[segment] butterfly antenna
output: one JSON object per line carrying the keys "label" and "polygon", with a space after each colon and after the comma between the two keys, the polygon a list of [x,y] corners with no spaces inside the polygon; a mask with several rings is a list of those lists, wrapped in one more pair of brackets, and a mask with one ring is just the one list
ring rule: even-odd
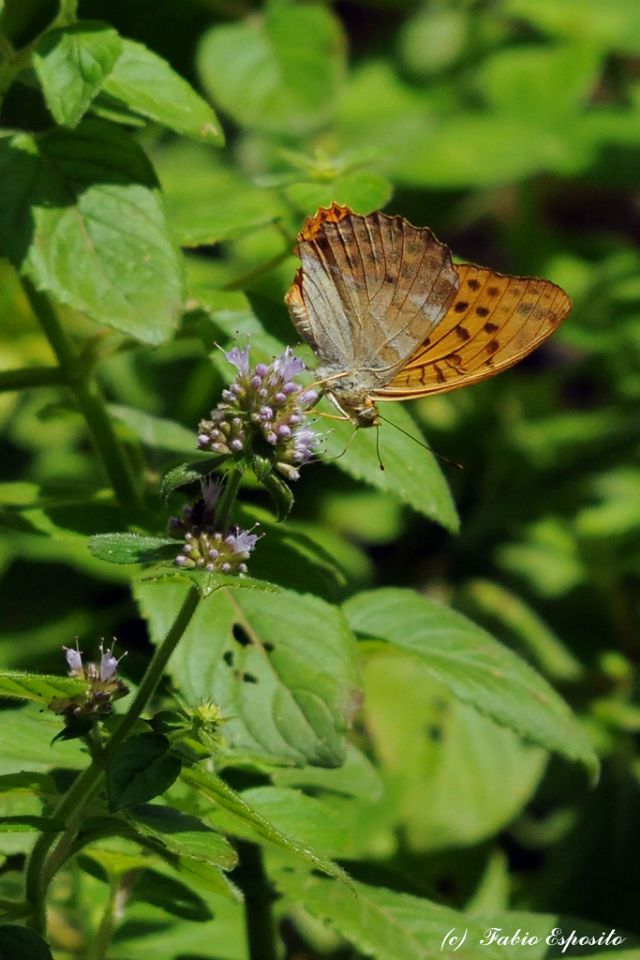
{"label": "butterfly antenna", "polygon": [[381,471],[385,471],[385,468],[381,458],[380,449],[380,431],[379,424],[376,424],[376,453]]}
{"label": "butterfly antenna", "polygon": [[457,469],[462,470],[464,469],[463,465],[439,453],[419,439],[392,421],[388,419],[381,414],[379,414],[381,420],[390,425],[425,449],[440,460]]}

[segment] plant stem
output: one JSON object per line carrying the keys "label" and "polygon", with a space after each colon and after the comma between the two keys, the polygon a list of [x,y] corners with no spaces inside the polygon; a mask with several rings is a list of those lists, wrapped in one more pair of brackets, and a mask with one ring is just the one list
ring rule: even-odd
{"label": "plant stem", "polygon": [[65,374],[59,367],[35,367],[30,367],[10,370],[0,371],[0,392],[14,391],[41,386],[62,385],[68,383]]}
{"label": "plant stem", "polygon": [[103,960],[106,956],[117,922],[122,917],[128,896],[130,885],[139,871],[132,871],[113,880],[110,886],[108,899],[102,919],[94,937],[88,945],[86,960]]}
{"label": "plant stem", "polygon": [[[48,881],[45,882],[44,871],[44,861],[57,836],[52,833],[41,833],[32,850],[27,867],[26,876],[26,899],[32,910],[31,924],[36,931],[44,933],[46,927],[45,900]],[[55,809],[55,818],[64,820],[66,824],[66,831],[62,838],[75,827],[75,819],[88,799],[92,796],[100,781],[103,766],[95,759],[77,778]]]}
{"label": "plant stem", "polygon": [[101,785],[105,766],[110,755],[125,738],[146,707],[160,680],[169,659],[186,629],[197,607],[200,597],[198,590],[192,586],[163,642],[155,651],[132,703],[116,728],[106,747],[78,777],[52,813],[52,818],[64,820],[66,826],[63,834],[42,833],[35,844],[28,863],[26,875],[26,899],[32,909],[31,926],[43,934],[46,928],[45,904],[48,885],[69,855],[80,823],[85,805]]}
{"label": "plant stem", "polygon": [[226,476],[224,488],[216,505],[215,511],[216,525],[220,531],[226,531],[230,524],[233,506],[235,502],[242,478],[242,472],[239,470],[231,470]]}
{"label": "plant stem", "polygon": [[163,674],[167,664],[179,641],[186,630],[197,608],[201,595],[195,586],[191,586],[173,624],[162,643],[157,647],[145,673],[134,699],[107,744],[103,756],[107,758],[125,738],[137,720],[141,715],[154,692]]}
{"label": "plant stem", "polygon": [[245,897],[245,924],[249,960],[277,960],[276,931],[272,909],[273,896],[264,867],[261,847],[248,841],[238,841],[237,845],[240,863],[237,878]]}
{"label": "plant stem", "polygon": [[74,346],[61,325],[49,299],[37,290],[26,277],[22,281],[27,298],[49,341],[68,384],[74,392],[77,404],[84,416],[95,446],[104,466],[117,498],[128,513],[141,511],[142,505],[141,495],[128,461],[108,413],[102,392],[97,382],[87,375]]}

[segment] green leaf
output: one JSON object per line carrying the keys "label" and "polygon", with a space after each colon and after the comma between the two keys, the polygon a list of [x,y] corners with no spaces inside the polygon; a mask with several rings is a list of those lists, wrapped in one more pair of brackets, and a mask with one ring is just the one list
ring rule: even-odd
{"label": "green leaf", "polygon": [[581,726],[566,704],[547,682],[520,658],[462,615],[408,590],[384,589],[359,595],[346,602],[345,610],[352,627],[358,635],[379,639],[416,656],[434,678],[443,684],[457,697],[503,726],[509,727],[522,737],[570,759],[582,762],[594,777],[598,771],[597,758]]}
{"label": "green leaf", "polygon": [[123,40],[122,51],[114,67],[103,86],[104,92],[134,112],[157,122],[180,134],[220,146],[224,145],[224,134],[213,110],[182,77],[175,72],[168,62],[141,44],[130,40]]}
{"label": "green leaf", "polygon": [[[403,152],[394,165],[395,180],[407,184],[434,189],[491,186],[515,182],[539,172],[554,171],[565,173],[576,173],[588,166],[589,158],[582,144],[569,134],[566,128],[546,129],[538,124],[532,137],[532,123],[522,114],[477,112],[452,113],[414,142],[411,149]],[[509,150],[504,149],[504,143],[509,143]]]}
{"label": "green leaf", "polygon": [[[303,904],[312,915],[327,923],[352,944],[363,955],[380,960],[434,960],[438,957],[456,957],[460,960],[477,960],[481,956],[496,960],[503,955],[499,946],[478,946],[487,928],[481,922],[429,900],[361,883],[354,883],[356,896],[349,888],[334,881],[311,876],[302,879],[299,875],[281,872],[275,878],[277,886],[294,902]],[[453,931],[461,937],[465,930],[467,935],[453,950],[453,945],[443,948],[443,938]]]}
{"label": "green leaf", "polygon": [[0,253],[8,258],[42,290],[97,322],[130,334],[144,343],[157,344],[167,339],[175,328],[183,303],[183,268],[170,237],[153,170],[139,146],[117,127],[99,119],[85,119],[75,131],[59,129],[37,136],[22,133],[0,142]]}
{"label": "green leaf", "polygon": [[[354,424],[337,421],[332,423],[326,437],[327,459],[336,456],[335,465],[352,476],[392,495],[404,503],[450,530],[456,531],[460,523],[447,485],[432,453],[419,445],[423,442],[419,429],[410,416],[398,403],[380,404],[381,414],[391,422],[380,424],[378,445],[377,428],[358,429],[354,438]],[[401,430],[409,432],[418,442],[404,435]]]}
{"label": "green leaf", "polygon": [[0,711],[0,739],[3,745],[0,760],[0,772],[9,773],[26,770],[46,770],[56,767],[78,770],[87,766],[86,750],[76,742],[59,743],[52,744],[52,740],[60,729],[60,720],[51,713],[43,712],[41,706],[25,706],[17,709],[7,709]]}
{"label": "green leaf", "polygon": [[52,832],[59,832],[65,829],[65,825],[64,821],[46,817],[30,815],[16,815],[12,816],[0,817],[0,832],[17,832],[21,833],[25,831]]}
{"label": "green leaf", "polygon": [[[295,837],[297,841],[329,857],[344,855],[349,837],[349,831],[340,812],[333,810],[330,805],[290,787],[261,786],[242,791],[241,798],[280,831],[290,837]],[[239,823],[235,814],[231,817],[222,813],[214,813],[213,820],[219,828],[237,834]],[[245,837],[250,840],[255,838],[255,831],[252,825],[245,824]]]}
{"label": "green leaf", "polygon": [[[432,851],[472,846],[496,834],[519,815],[540,782],[548,756],[543,750],[526,744],[512,731],[481,715],[473,708],[457,700],[430,676],[429,668],[408,653],[382,651],[369,656],[364,672],[365,682],[364,721],[385,783],[391,784],[401,831],[412,851]],[[496,776],[496,757],[500,758],[500,777]]]}
{"label": "green leaf", "polygon": [[313,182],[296,183],[286,188],[285,194],[298,210],[308,216],[321,206],[329,206],[334,201],[350,207],[357,212],[366,213],[383,208],[391,199],[393,188],[389,180],[381,174],[371,171],[353,171],[341,175],[327,183]]}
{"label": "green leaf", "polygon": [[266,472],[259,469],[258,458],[254,458],[254,472],[269,494],[276,513],[277,519],[281,521],[287,518],[294,504],[294,498],[291,488],[280,475],[270,469],[268,464]]}
{"label": "green leaf", "polygon": [[344,73],[344,40],[339,22],[327,8],[315,3],[303,4],[283,3],[269,5],[263,16],[256,14],[242,22],[213,27],[204,37],[198,55],[198,64],[203,83],[215,101],[239,123],[257,129],[302,135],[326,122],[331,115]]}
{"label": "green leaf", "polygon": [[200,481],[211,474],[219,465],[221,457],[208,457],[199,463],[183,463],[169,471],[163,478],[160,491],[163,498],[167,499],[171,493],[180,488]]}
{"label": "green leaf", "polygon": [[195,430],[190,430],[180,424],[168,419],[157,417],[131,407],[117,404],[109,404],[108,409],[113,418],[126,426],[144,445],[154,449],[166,450],[183,454],[194,454],[197,441]]}
{"label": "green leaf", "polygon": [[121,53],[122,43],[117,31],[105,24],[89,21],[80,21],[70,26],[49,31],[41,37],[34,52],[33,64],[44,93],[45,101],[52,115],[58,124],[73,128],[77,125],[108,76]]}
{"label": "green leaf", "polygon": [[153,563],[174,558],[178,554],[180,547],[180,541],[175,539],[143,536],[132,533],[113,533],[96,535],[89,540],[89,549],[93,556],[108,562],[120,564],[145,563]]}
{"label": "green leaf", "polygon": [[53,960],[49,947],[41,937],[31,930],[15,925],[8,924],[0,926],[0,957],[4,960]]}
{"label": "green leaf", "polygon": [[307,787],[312,789],[342,794],[373,803],[381,798],[383,791],[383,785],[379,772],[367,756],[351,743],[347,747],[345,763],[339,768],[330,769],[313,767],[307,767],[300,769],[282,769],[274,771],[271,778],[276,785]]}
{"label": "green leaf", "polygon": [[172,915],[196,922],[200,922],[210,919],[212,914],[204,899],[182,882],[156,870],[146,869],[138,876],[132,888],[130,895],[131,901],[141,901],[151,903],[156,907]]}
{"label": "green leaf", "polygon": [[[235,753],[291,764],[340,765],[344,758],[344,739],[348,724],[358,703],[358,677],[354,640],[340,612],[316,597],[299,595],[289,591],[276,589],[271,592],[243,589],[241,580],[237,589],[219,589],[208,601],[199,605],[168,668],[187,703],[194,705],[213,699],[227,719],[223,729],[225,741]],[[139,584],[135,590],[142,614],[148,620],[152,642],[157,643],[165,636],[183,601],[186,587],[181,581],[168,584]]]}
{"label": "green leaf", "polygon": [[225,870],[231,870],[237,863],[237,855],[234,849],[222,835],[209,827],[196,817],[185,814],[168,806],[152,804],[133,807],[130,813],[138,830],[161,841],[170,850],[178,855],[197,859]]}
{"label": "green leaf", "polygon": [[23,793],[41,795],[53,795],[56,791],[55,785],[51,777],[46,774],[33,771],[24,770],[14,773],[0,775],[0,794],[5,793]]}
{"label": "green leaf", "polygon": [[195,767],[182,770],[182,780],[210,798],[233,818],[225,820],[225,828],[241,837],[266,840],[302,859],[331,877],[350,883],[349,879],[342,869],[324,857],[299,839],[286,834],[217,776],[199,767]]}
{"label": "green leaf", "polygon": [[55,698],[61,697],[66,698],[82,694],[86,691],[88,685],[85,680],[76,678],[50,675],[33,674],[19,671],[0,671],[0,696],[30,700],[47,705]]}
{"label": "green leaf", "polygon": [[168,739],[162,735],[150,733],[128,737],[109,757],[106,770],[107,792],[111,811],[142,803],[163,793],[175,780],[179,775],[181,766],[179,759],[168,752],[170,745]]}
{"label": "green leaf", "polygon": [[598,0],[563,0],[559,3],[535,0],[507,0],[504,13],[526,20],[537,28],[555,36],[583,42],[606,51],[617,51],[640,54],[640,12],[635,4],[629,4],[627,0],[609,0],[605,5]]}
{"label": "green leaf", "polygon": [[242,527],[250,527],[258,523],[262,535],[251,558],[251,573],[258,578],[271,579],[283,587],[302,593],[312,593],[330,601],[342,597],[345,591],[346,579],[342,570],[336,563],[330,551],[321,546],[304,532],[291,525],[275,523],[272,515],[263,510],[245,507],[237,514]]}
{"label": "green leaf", "polygon": [[546,128],[565,122],[585,106],[599,78],[601,67],[601,56],[590,46],[563,46],[544,48],[537,45],[527,47],[514,47],[497,51],[483,62],[477,78],[480,89],[495,112],[518,117],[526,116],[529,123]]}
{"label": "green leaf", "polygon": [[489,628],[496,625],[498,630],[507,629],[517,648],[522,650],[545,674],[555,680],[574,682],[583,677],[584,671],[580,662],[537,614],[514,593],[494,582],[482,579],[475,579],[465,584],[460,600],[464,612],[483,620]]}
{"label": "green leaf", "polygon": [[[219,157],[212,157],[211,151],[194,143],[185,141],[163,147],[154,159],[166,197],[168,213],[177,239],[181,246],[191,248],[237,238],[272,223],[286,215],[286,208],[275,192],[255,186],[252,180],[237,167],[228,166]],[[185,177],[184,170],[189,170],[189,176]]]}

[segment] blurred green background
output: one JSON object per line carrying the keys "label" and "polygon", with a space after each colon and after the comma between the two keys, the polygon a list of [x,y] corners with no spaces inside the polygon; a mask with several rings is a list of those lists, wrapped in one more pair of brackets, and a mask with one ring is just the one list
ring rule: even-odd
{"label": "blurred green background", "polygon": [[[581,713],[605,764],[602,782],[595,791],[558,760],[543,773],[539,756],[487,736],[474,743],[478,717],[426,693],[427,684],[404,659],[367,668],[367,701],[360,732],[384,772],[394,813],[360,826],[359,855],[375,860],[374,875],[392,884],[395,871],[460,907],[475,892],[479,904],[565,912],[638,931],[637,866],[640,855],[637,673],[640,556],[640,7],[636,0],[520,0],[250,4],[244,0],[85,1],[79,14],[106,21],[163,56],[215,105],[229,140],[222,152],[147,126],[138,135],[158,171],[177,241],[188,251],[189,303],[176,341],[156,349],[127,349],[119,339],[100,362],[100,377],[112,403],[174,421],[186,428],[158,446],[122,414],[121,433],[151,482],[193,450],[189,433],[215,402],[222,382],[208,355],[214,331],[261,330],[284,342],[297,342],[281,300],[298,264],[290,253],[296,229],[317,206],[336,200],[363,212],[381,208],[431,228],[461,258],[510,273],[545,276],[567,289],[575,308],[557,335],[518,367],[487,383],[413,404],[412,411],[435,450],[463,464],[463,471],[445,469],[461,518],[461,534],[453,535],[330,466],[308,469],[299,484],[293,521],[329,550],[345,571],[345,584],[316,587],[338,597],[366,585],[411,585],[464,611],[533,662]],[[147,656],[146,633],[128,591],[128,572],[89,557],[85,535],[114,527],[109,499],[94,496],[105,484],[81,420],[58,389],[0,394],[3,536],[0,665],[60,672],[60,647],[79,634],[85,647],[114,634],[129,651],[127,675],[140,676]],[[1,363],[8,368],[52,361],[11,269],[0,266]],[[41,130],[50,122],[35,90],[26,105],[24,89],[5,103],[3,125]],[[25,42],[52,15],[48,3],[32,0],[13,8],[13,36]],[[419,739],[440,709],[446,743]],[[90,509],[66,506],[67,490],[85,487]],[[75,333],[87,339],[97,334],[90,322],[68,316]],[[501,779],[501,762],[511,749],[523,755],[509,761],[510,777]]]}

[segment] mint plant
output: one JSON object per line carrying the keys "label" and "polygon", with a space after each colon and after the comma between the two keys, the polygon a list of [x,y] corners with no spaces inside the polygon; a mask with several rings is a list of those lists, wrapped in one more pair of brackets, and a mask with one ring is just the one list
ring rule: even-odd
{"label": "mint plant", "polygon": [[[638,705],[634,663],[638,469],[630,459],[637,436],[638,257],[632,246],[630,158],[638,151],[637,14],[622,0],[610,12],[597,3],[507,1],[491,9],[455,3],[348,7],[275,0],[251,8],[234,0],[152,9],[146,4],[0,1],[0,308],[3,318],[1,510],[4,617],[0,655],[0,957],[19,960],[196,960],[499,958],[518,947],[486,938],[487,929],[524,930],[536,956],[566,955],[559,929],[579,931],[587,956],[622,946],[635,957],[636,822]],[[498,381],[405,407],[389,404],[379,433],[328,419],[311,349],[298,343],[282,299],[298,265],[292,249],[303,218],[334,200],[365,212],[387,205],[395,189],[394,210],[433,226],[461,256],[520,273],[553,277],[574,295],[575,313],[544,353]],[[446,477],[423,439],[465,466]]]}

